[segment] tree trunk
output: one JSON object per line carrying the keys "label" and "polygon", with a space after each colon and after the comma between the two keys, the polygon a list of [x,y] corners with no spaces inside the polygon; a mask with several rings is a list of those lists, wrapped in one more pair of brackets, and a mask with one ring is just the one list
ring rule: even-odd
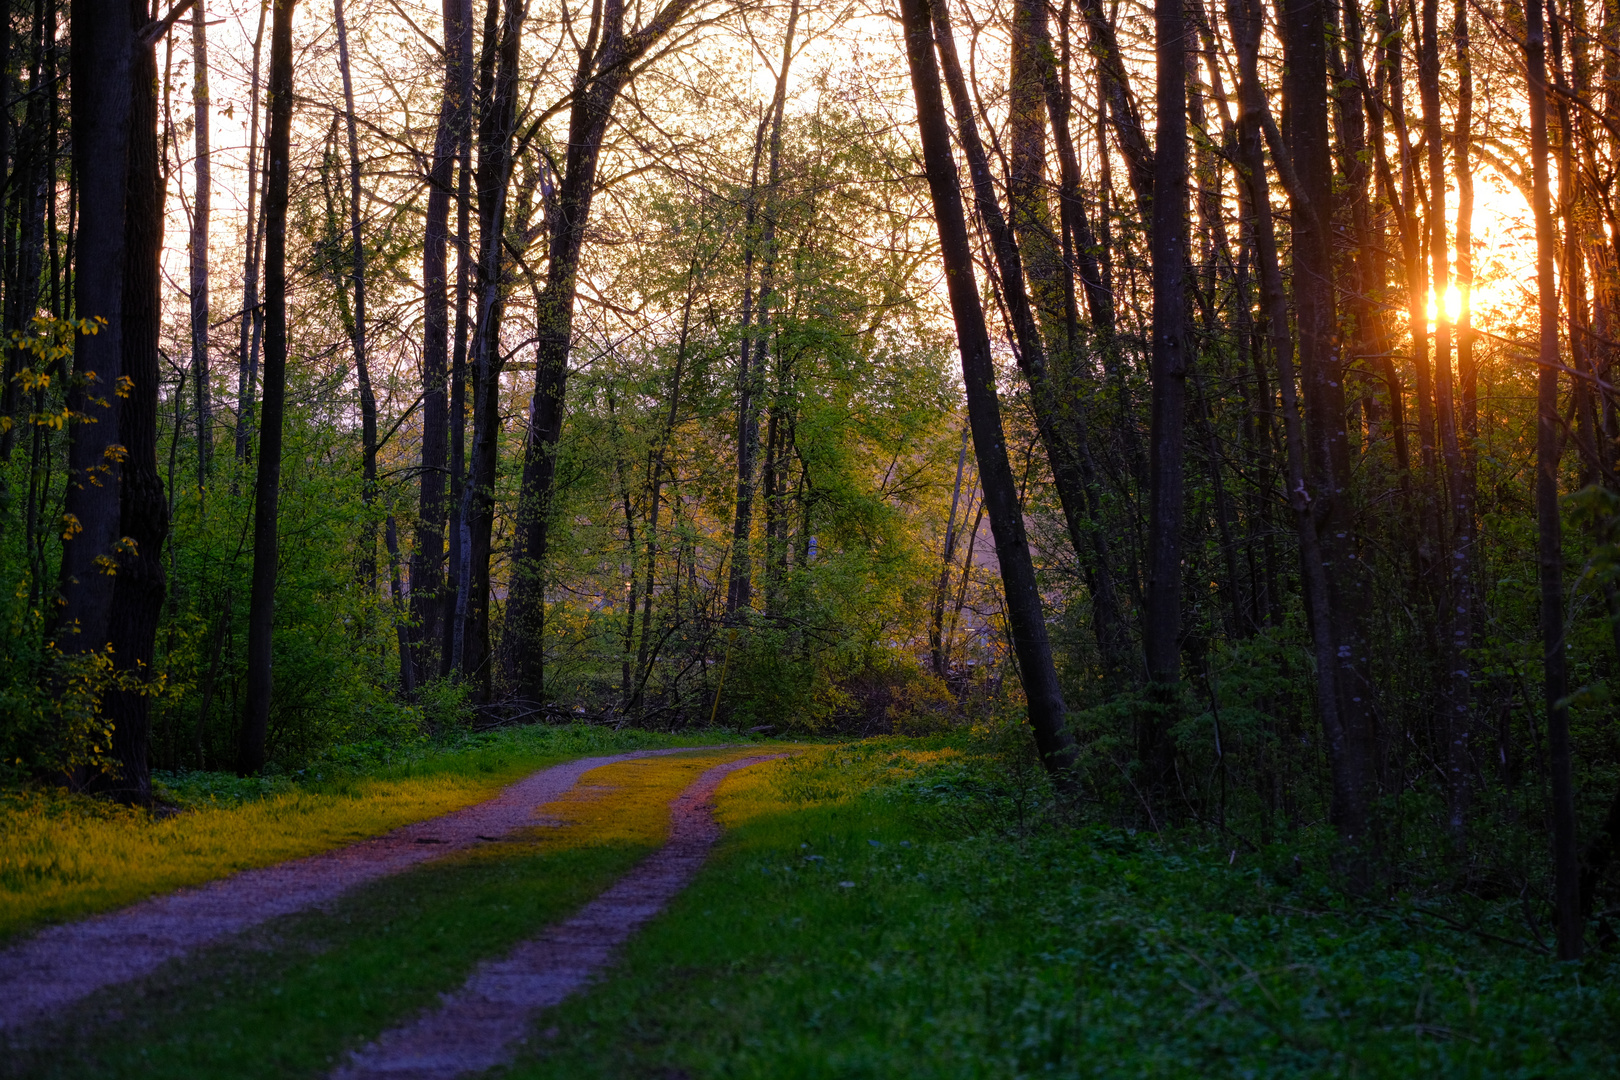
{"label": "tree trunk", "polygon": [[1544,655],[1544,688],[1551,776],[1553,824],[1552,849],[1554,868],[1558,956],[1565,961],[1579,959],[1584,951],[1569,718],[1566,704],[1567,678],[1563,620],[1562,544],[1558,486],[1559,453],[1558,372],[1560,361],[1558,292],[1553,273],[1557,238],[1551,210],[1547,118],[1545,23],[1541,0],[1525,4],[1527,79],[1531,143],[1532,205],[1536,225],[1539,308],[1539,357],[1536,496],[1541,626]]}
{"label": "tree trunk", "polygon": [[1147,770],[1150,797],[1162,794],[1173,769],[1174,747],[1168,730],[1175,717],[1169,713],[1180,678],[1180,647],[1184,503],[1185,411],[1186,380],[1191,364],[1186,305],[1188,171],[1186,69],[1188,29],[1180,0],[1157,0],[1155,12],[1158,123],[1150,238],[1152,269],[1152,394],[1150,448],[1150,512],[1147,592],[1144,619],[1144,641],[1150,690],[1166,713],[1142,720],[1140,757]]}
{"label": "tree trunk", "polygon": [[[120,476],[122,542],[118,556],[109,633],[115,669],[125,680],[147,685],[152,681],[155,638],[166,588],[162,547],[169,528],[167,500],[157,470],[157,416],[159,392],[160,273],[163,221],[163,191],[157,142],[157,66],[152,45],[136,48],[133,67],[126,231],[122,350],[124,375],[129,379],[127,395],[120,399],[120,432],[128,454]],[[149,743],[149,694],[126,685],[108,694],[104,708],[113,730],[113,751],[120,771],[107,784],[121,800],[144,804],[150,802]],[[145,24],[146,0],[125,0],[130,24],[137,28]]]}
{"label": "tree trunk", "polygon": [[1365,638],[1359,613],[1367,587],[1351,528],[1351,473],[1345,418],[1344,359],[1338,348],[1332,220],[1333,166],[1327,127],[1326,0],[1304,0],[1279,9],[1279,24],[1285,25],[1284,42],[1288,76],[1285,82],[1293,171],[1300,185],[1293,213],[1294,292],[1307,437],[1307,466],[1314,491],[1313,507],[1326,573],[1337,668],[1338,715],[1342,728],[1341,790],[1336,789],[1334,821],[1345,841],[1353,850],[1366,840],[1369,692]]}
{"label": "tree trunk", "polygon": [[[449,485],[450,514],[444,599],[440,605],[441,640],[440,675],[446,677],[459,669],[466,592],[463,586],[467,523],[463,513],[466,472],[465,438],[468,417],[465,396],[471,320],[469,310],[473,264],[471,253],[472,159],[473,147],[473,88],[472,35],[469,28],[462,40],[462,93],[465,104],[460,114],[457,192],[456,272],[454,341],[451,359],[449,415],[450,448]],[[469,17],[471,0],[464,0]]]}
{"label": "tree trunk", "polygon": [[285,404],[287,347],[286,240],[289,193],[289,164],[293,101],[292,23],[296,0],[274,0],[268,87],[269,121],[266,143],[264,353],[263,389],[253,517],[254,544],[247,645],[246,708],[237,768],[245,775],[260,771],[266,762],[272,687],[272,650],[275,592],[279,555],[278,510]]}
{"label": "tree trunk", "polygon": [[944,613],[954,562],[955,548],[957,540],[956,523],[967,451],[971,432],[965,425],[962,435],[962,444],[958,459],[951,503],[943,545],[941,573],[936,591],[930,627],[930,648],[933,672],[943,679],[946,675],[943,635]]}
{"label": "tree trunk", "polygon": [[238,362],[237,424],[235,436],[235,453],[238,463],[246,462],[249,457],[253,428],[254,396],[257,391],[260,341],[263,330],[263,317],[259,299],[260,252],[263,241],[263,208],[257,204],[262,180],[258,173],[260,161],[259,132],[260,59],[267,12],[273,0],[260,0],[259,20],[254,40],[249,95],[249,143],[245,160],[247,199],[242,311],[239,327]]}
{"label": "tree trunk", "polygon": [[918,117],[918,127],[956,328],[976,457],[1001,569],[1010,634],[1026,696],[1029,718],[1043,764],[1062,788],[1072,788],[1075,748],[1053,662],[1039,591],[1019,504],[1017,487],[1008,459],[987,329],[976,283],[971,250],[935,56],[928,0],[902,0],[901,15]]}
{"label": "tree trunk", "polygon": [[1451,365],[1452,322],[1446,304],[1450,285],[1446,204],[1445,140],[1440,113],[1440,68],[1438,34],[1438,0],[1423,0],[1422,15],[1421,95],[1428,155],[1430,287],[1436,309],[1433,360],[1439,440],[1446,471],[1446,487],[1452,506],[1446,581],[1441,590],[1444,635],[1440,730],[1446,745],[1448,825],[1454,844],[1461,844],[1465,838],[1470,766],[1467,750],[1470,684],[1466,655],[1469,633],[1468,553],[1471,546],[1471,517],[1457,432]]}
{"label": "tree trunk", "polygon": [[552,221],[546,279],[536,316],[536,382],[516,519],[512,582],[504,647],[506,675],[520,698],[543,702],[544,569],[557,446],[564,416],[568,358],[570,354],[579,259],[585,240],[602,143],[614,104],[634,71],[635,60],[665,37],[694,4],[696,0],[670,0],[640,29],[627,34],[622,26],[625,12],[620,0],[610,0],[601,16],[599,48],[595,24],[581,56],[571,109],[565,166]]}
{"label": "tree trunk", "polygon": [[1124,682],[1139,669],[1125,641],[1114,590],[1106,534],[1096,512],[1098,501],[1084,424],[1077,412],[1066,407],[1048,364],[1046,348],[1025,287],[1025,271],[1018,243],[997,202],[989,160],[983,146],[956,49],[946,0],[935,0],[932,10],[936,43],[945,81],[958,122],[959,137],[967,158],[977,208],[989,234],[1016,345],[1017,362],[1031,389],[1031,400],[1042,445],[1046,452],[1071,543],[1078,559],[1092,574],[1099,626],[1098,641],[1105,665],[1116,681]]}
{"label": "tree trunk", "polygon": [[196,0],[192,10],[192,34],[194,70],[195,188],[190,246],[190,329],[196,420],[198,484],[200,490],[205,486],[212,449],[212,416],[210,366],[208,353],[209,305],[209,241],[211,217],[210,102],[205,1]]}
{"label": "tree trunk", "polygon": [[745,297],[743,360],[739,370],[737,476],[731,547],[731,568],[727,607],[728,618],[752,603],[752,538],[755,486],[755,471],[759,438],[758,423],[759,401],[766,384],[766,359],[770,346],[770,323],[776,249],[777,199],[781,168],[781,138],[787,81],[792,58],[792,46],[799,10],[798,0],[792,0],[770,112],[768,118],[769,148],[768,178],[764,196],[763,221],[758,246],[763,258],[756,303],[755,326],[750,328]]}
{"label": "tree trunk", "polygon": [[94,254],[79,260],[74,276],[76,317],[102,321],[98,332],[77,336],[67,405],[74,418],[69,427],[68,478],[63,504],[64,539],[60,570],[61,601],[54,630],[57,644],[68,652],[97,651],[107,644],[108,619],[114,591],[113,558],[120,533],[119,475],[124,453],[117,394],[122,368],[126,211],[135,39],[128,0],[73,0],[70,13],[74,174],[78,190],[77,250]]}
{"label": "tree trunk", "polygon": [[516,87],[524,10],[516,0],[491,0],[492,15],[498,2],[501,15],[495,46],[496,58],[479,132],[478,193],[480,253],[477,265],[477,312],[473,332],[473,443],[467,484],[463,494],[463,559],[459,661],[462,676],[474,681],[480,701],[489,702],[493,694],[489,625],[490,563],[494,519],[502,353],[498,342],[505,305],[502,241],[506,227],[516,111]]}
{"label": "tree trunk", "polygon": [[[351,273],[354,292],[353,317],[349,330],[355,363],[362,422],[362,499],[369,506],[376,498],[377,417],[376,402],[370,375],[367,341],[366,270],[361,198],[361,175],[347,33],[342,0],[334,0],[334,13],[344,102],[349,172],[349,224],[352,266]],[[359,572],[360,580],[373,595],[377,586],[376,551],[376,526],[368,516],[362,532]]]}
{"label": "tree trunk", "polygon": [[[1239,60],[1241,107],[1238,124],[1238,147],[1256,216],[1255,239],[1261,282],[1262,306],[1276,365],[1283,408],[1288,500],[1298,538],[1305,606],[1317,669],[1317,700],[1332,772],[1334,823],[1346,840],[1359,840],[1364,825],[1363,778],[1358,772],[1343,718],[1339,683],[1341,672],[1330,570],[1319,535],[1319,520],[1307,482],[1307,440],[1298,393],[1294,356],[1294,338],[1288,323],[1288,307],[1280,266],[1261,141],[1267,105],[1257,66],[1263,16],[1257,0],[1228,0],[1228,18]],[[1296,206],[1296,215],[1309,212]]]}
{"label": "tree trunk", "polygon": [[445,32],[445,77],[428,186],[423,258],[424,304],[422,365],[423,417],[416,541],[410,568],[412,623],[410,664],[421,675],[434,667],[428,645],[438,642],[443,607],[445,491],[449,418],[446,394],[449,353],[448,225],[454,167],[460,152],[460,140],[471,104],[465,83],[470,75],[472,0],[444,0],[443,13]]}

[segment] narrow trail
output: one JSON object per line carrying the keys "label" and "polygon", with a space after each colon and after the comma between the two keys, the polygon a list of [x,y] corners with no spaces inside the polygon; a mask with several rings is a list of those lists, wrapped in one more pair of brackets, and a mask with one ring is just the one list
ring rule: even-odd
{"label": "narrow trail", "polygon": [[733,771],[787,755],[771,753],[734,760],[709,769],[671,803],[672,827],[667,844],[568,920],[519,945],[501,960],[481,964],[460,990],[444,996],[442,1006],[380,1036],[332,1074],[334,1080],[442,1080],[485,1071],[511,1059],[538,1013],[559,1003],[584,986],[611,961],[614,951],[679,893],[697,872],[721,831],[711,815],[711,799],[722,780]]}
{"label": "narrow trail", "polygon": [[58,1013],[97,990],[147,975],[169,960],[234,935],[273,918],[320,905],[357,886],[504,836],[534,823],[535,809],[568,793],[583,774],[599,767],[634,759],[727,748],[695,747],[640,751],[579,759],[538,771],[486,801],[342,848],[237,874],[196,887],[187,888],[81,921],[50,927],[0,953],[0,1033],[22,1027]]}

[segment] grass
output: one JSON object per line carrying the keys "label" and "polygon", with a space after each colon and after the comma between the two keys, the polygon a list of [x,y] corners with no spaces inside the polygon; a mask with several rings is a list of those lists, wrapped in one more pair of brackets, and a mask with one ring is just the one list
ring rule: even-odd
{"label": "grass", "polygon": [[456,745],[388,762],[324,766],[298,778],[241,779],[218,773],[165,774],[162,793],[185,812],[163,816],[38,789],[0,792],[0,942],[43,923],[75,918],[246,869],[320,852],[481,801],[537,768],[579,756],[647,748],[701,745],[736,741],[734,733],[700,732],[677,736],[584,726],[511,728],[466,738]]}
{"label": "grass", "polygon": [[946,753],[916,755],[895,744],[817,752],[740,776],[722,788],[720,810],[734,826],[716,863],[631,946],[612,979],[551,1013],[509,1077],[798,1078],[1092,1076],[1594,1077],[1620,1075],[1620,974],[1612,953],[1577,966],[1426,923],[1409,907],[1377,908],[1348,902],[1319,878],[1273,874],[1247,857],[1113,830],[1032,824],[1027,792]]}
{"label": "grass", "polygon": [[[892,739],[815,750],[731,776],[716,795],[727,838],[698,880],[632,942],[608,980],[543,1016],[507,1079],[627,1077],[814,1080],[877,1077],[1587,1077],[1620,1075],[1620,964],[1612,951],[1572,966],[1550,960],[1499,907],[1453,898],[1428,909],[1508,942],[1450,928],[1413,902],[1354,902],[1284,849],[1252,855],[1214,848],[1200,835],[1159,837],[1062,821],[1028,763],[1009,767],[960,742]],[[158,977],[104,993],[0,1063],[0,1074],[58,1077],[319,1076],[346,1051],[461,983],[469,969],[594,895],[657,842],[668,797],[717,754],[599,769],[564,812],[571,828],[432,865],[352,893],[331,911],[282,920],[238,942],[170,966]]]}
{"label": "grass", "polygon": [[351,1049],[436,1000],[437,993],[460,985],[477,961],[503,952],[541,927],[563,918],[634,865],[667,835],[669,801],[704,769],[737,754],[733,751],[648,759],[594,769],[569,796],[542,809],[565,825],[533,829],[523,842],[487,846],[357,890],[329,910],[283,918],[237,941],[177,962],[140,984],[104,991],[0,1061],[0,1076],[61,1077],[253,1078],[324,1075]]}

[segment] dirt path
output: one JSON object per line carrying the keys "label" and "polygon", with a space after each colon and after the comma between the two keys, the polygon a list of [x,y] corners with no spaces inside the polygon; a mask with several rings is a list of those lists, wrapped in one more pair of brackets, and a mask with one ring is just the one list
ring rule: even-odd
{"label": "dirt path", "polygon": [[144,976],[165,962],[274,918],[325,903],[354,887],[533,824],[534,810],[570,791],[583,774],[598,767],[639,758],[725,748],[705,747],[642,751],[579,759],[536,772],[490,800],[346,847],[234,875],[207,884],[156,897],[114,912],[49,928],[0,953],[0,1032],[21,1027],[60,1011],[98,989]]}
{"label": "dirt path", "polygon": [[536,1013],[556,1005],[588,983],[611,959],[613,952],[674,897],[696,873],[721,830],[710,814],[710,799],[725,776],[743,767],[785,756],[773,753],[735,760],[707,770],[670,805],[674,823],[666,845],[565,922],[514,948],[503,960],[482,964],[459,991],[445,996],[441,1007],[379,1037],[333,1074],[334,1080],[441,1080],[484,1071],[509,1060],[523,1040]]}

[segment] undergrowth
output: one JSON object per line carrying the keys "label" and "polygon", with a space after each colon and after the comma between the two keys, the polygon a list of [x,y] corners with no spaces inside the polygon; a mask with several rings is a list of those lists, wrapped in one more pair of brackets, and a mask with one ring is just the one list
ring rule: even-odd
{"label": "undergrowth", "polygon": [[1620,1074],[1620,973],[1613,954],[1561,965],[1540,950],[1515,910],[1475,900],[1352,899],[1328,875],[1321,852],[1298,846],[1250,852],[1196,833],[1162,835],[1083,823],[1058,808],[1036,776],[991,755],[935,750],[913,755],[896,742],[833,748],[736,778],[721,788],[720,811],[734,828],[712,869],[630,948],[615,977],[549,1015],[512,1077],[620,1077],[786,1078],[1092,1076],[1352,1076],[1585,1077]]}

